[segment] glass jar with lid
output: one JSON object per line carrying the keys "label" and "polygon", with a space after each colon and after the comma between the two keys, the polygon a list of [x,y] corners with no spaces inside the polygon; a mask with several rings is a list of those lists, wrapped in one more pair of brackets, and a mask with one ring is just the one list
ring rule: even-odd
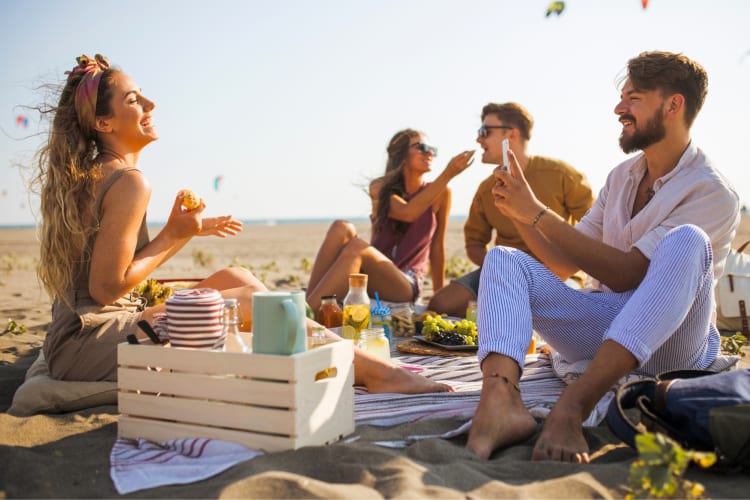
{"label": "glass jar with lid", "polygon": [[328,328],[333,328],[342,326],[343,317],[343,313],[337,302],[335,294],[323,296],[321,299],[321,304],[318,310],[317,317],[317,321],[324,326]]}
{"label": "glass jar with lid", "polygon": [[387,361],[390,361],[390,344],[382,327],[364,329],[360,333],[360,337],[356,347],[369,352]]}

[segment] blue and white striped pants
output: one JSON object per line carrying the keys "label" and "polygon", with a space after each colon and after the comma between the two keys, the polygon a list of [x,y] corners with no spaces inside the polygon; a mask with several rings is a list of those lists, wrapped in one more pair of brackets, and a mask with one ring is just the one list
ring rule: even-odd
{"label": "blue and white striped pants", "polygon": [[499,353],[514,359],[522,369],[533,328],[568,361],[591,360],[604,340],[611,339],[629,350],[639,362],[639,372],[653,375],[671,369],[703,369],[712,363],[720,349],[720,336],[711,318],[714,305],[712,255],[710,240],[700,227],[685,225],[670,230],[657,245],[645,277],[636,289],[621,293],[571,289],[538,261],[521,251],[505,247],[494,247],[486,256],[481,274],[478,299],[479,363],[490,353]]}

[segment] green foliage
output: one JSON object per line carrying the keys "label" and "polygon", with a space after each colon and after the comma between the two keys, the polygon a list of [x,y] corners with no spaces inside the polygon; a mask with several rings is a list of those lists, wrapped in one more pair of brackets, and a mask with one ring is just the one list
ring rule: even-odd
{"label": "green foliage", "polygon": [[736,334],[732,336],[726,337],[722,336],[721,341],[721,349],[722,353],[728,354],[732,354],[736,355],[745,356],[745,352],[742,352],[742,348],[747,342],[747,338],[740,333],[741,332],[736,332]]}
{"label": "green foliage", "polygon": [[310,273],[312,269],[312,261],[309,260],[311,259],[306,258],[302,258],[300,264],[298,268],[300,270],[304,273]]}
{"label": "green foliage", "polygon": [[170,286],[159,283],[156,279],[148,279],[137,285],[134,291],[142,297],[145,298],[149,307],[163,303],[174,293],[174,289]]}
{"label": "green foliage", "polygon": [[198,249],[193,249],[192,256],[194,265],[201,267],[210,267],[213,263],[213,258],[214,258],[212,254]]}
{"label": "green foliage", "polygon": [[0,270],[4,272],[9,275],[15,271],[19,269],[27,269],[30,267],[28,262],[21,259],[14,253],[10,253],[3,256],[0,262]]}
{"label": "green foliage", "polygon": [[636,445],[640,457],[630,465],[629,486],[630,491],[625,497],[629,499],[638,498],[685,498],[692,499],[704,497],[705,488],[702,484],[689,481],[682,477],[690,462],[694,462],[705,468],[709,467],[716,462],[716,454],[709,452],[698,452],[690,450],[685,450],[675,441],[660,433],[644,433],[636,436]]}
{"label": "green foliage", "polygon": [[464,258],[454,256],[450,258],[446,266],[446,278],[451,279],[460,277],[476,269],[478,267],[468,260]]}
{"label": "green foliage", "polygon": [[16,335],[24,333],[27,331],[27,326],[20,324],[13,320],[14,319],[9,318],[8,323],[4,330],[3,330],[2,334],[12,334]]}

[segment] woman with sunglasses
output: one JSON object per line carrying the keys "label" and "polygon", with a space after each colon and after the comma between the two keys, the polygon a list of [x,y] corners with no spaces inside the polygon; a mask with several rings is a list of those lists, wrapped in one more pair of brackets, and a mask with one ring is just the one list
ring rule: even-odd
{"label": "woman with sunglasses", "polygon": [[372,239],[370,244],[358,237],[354,224],[341,220],[335,221],[330,227],[317,255],[312,271],[306,297],[313,310],[318,310],[322,296],[333,294],[343,297],[348,290],[348,276],[353,273],[364,273],[368,275],[368,293],[372,296],[376,290],[383,300],[397,302],[412,302],[420,296],[424,277],[429,267],[434,291],[443,287],[445,270],[445,234],[451,202],[449,181],[468,167],[473,160],[473,151],[465,151],[452,158],[444,170],[431,182],[424,181],[424,175],[429,172],[437,150],[427,144],[422,133],[410,128],[395,133],[387,147],[388,157],[384,175],[371,181],[369,188],[372,205]]}
{"label": "woman with sunglasses", "polygon": [[[154,103],[143,95],[138,85],[124,72],[110,67],[107,59],[97,54],[94,59],[81,56],[62,87],[57,105],[41,106],[40,111],[52,117],[48,142],[37,152],[33,185],[39,190],[41,201],[41,250],[37,274],[53,301],[52,318],[43,347],[44,356],[51,375],[54,379],[84,381],[117,380],[117,346],[131,335],[141,338],[147,337],[137,326],[140,320],[152,321],[155,313],[165,311],[165,304],[149,307],[131,290],[196,236],[231,236],[242,230],[242,224],[229,216],[203,219],[204,203],[191,210],[182,209],[183,194],[177,194],[166,224],[153,239],[149,238],[146,222],[146,212],[152,189],[137,165],[140,152],[159,137],[153,122]],[[369,392],[399,392],[410,393],[449,391],[449,387],[397,367],[356,348],[354,358],[356,384],[366,386]],[[244,322],[240,329],[252,331],[252,293],[267,289],[251,272],[238,266],[218,271],[195,286],[218,289],[224,298],[238,298]],[[316,324],[308,320],[308,331]]]}

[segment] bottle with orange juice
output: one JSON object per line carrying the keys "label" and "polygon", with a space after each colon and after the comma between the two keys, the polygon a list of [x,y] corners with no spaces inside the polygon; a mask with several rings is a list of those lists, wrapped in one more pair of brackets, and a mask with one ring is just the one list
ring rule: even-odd
{"label": "bottle with orange juice", "polygon": [[370,301],[367,291],[367,281],[368,277],[366,274],[357,273],[349,275],[349,290],[344,299],[343,317],[342,326],[342,337],[353,340],[355,343],[359,341],[360,332],[370,327]]}

